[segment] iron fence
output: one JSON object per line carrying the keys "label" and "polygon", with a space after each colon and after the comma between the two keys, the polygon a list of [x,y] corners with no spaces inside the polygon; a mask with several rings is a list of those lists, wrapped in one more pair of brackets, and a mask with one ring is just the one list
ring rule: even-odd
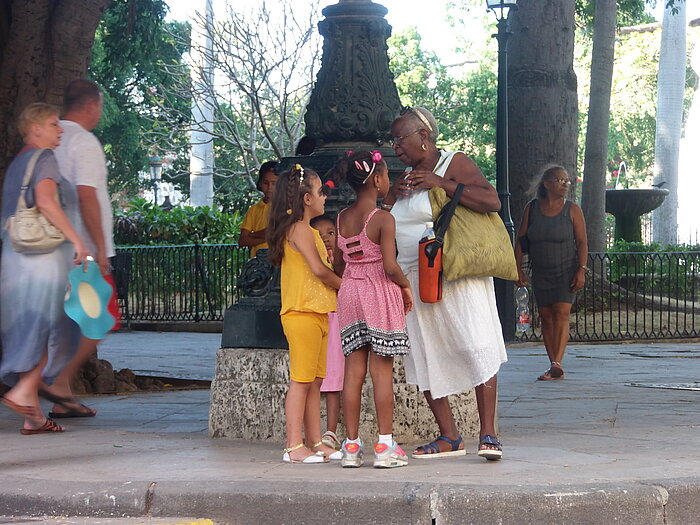
{"label": "iron fence", "polygon": [[225,309],[240,299],[240,292],[237,283],[238,276],[243,265],[248,258],[249,251],[234,244],[193,244],[195,245],[119,247],[114,263],[115,278],[124,321],[222,321]]}
{"label": "iron fence", "polygon": [[[593,253],[589,255],[589,271],[584,289],[578,293],[570,319],[570,332],[572,341],[593,341],[700,337],[700,252],[635,253]],[[127,247],[119,248],[115,263],[115,277],[125,321],[168,322],[182,322],[222,321],[225,308],[241,299],[237,281],[244,263],[248,260],[248,249],[232,244],[220,245],[202,245]],[[522,341],[541,341],[541,326],[534,299],[530,293],[531,329],[517,337]]]}
{"label": "iron fence", "polygon": [[[570,335],[572,341],[596,341],[642,339],[662,339],[700,337],[700,252],[635,253],[593,253],[589,255],[589,271],[583,291],[579,292],[570,317]],[[541,326],[534,299],[530,293],[530,303],[532,324],[530,330],[517,336],[520,341],[541,341]]]}

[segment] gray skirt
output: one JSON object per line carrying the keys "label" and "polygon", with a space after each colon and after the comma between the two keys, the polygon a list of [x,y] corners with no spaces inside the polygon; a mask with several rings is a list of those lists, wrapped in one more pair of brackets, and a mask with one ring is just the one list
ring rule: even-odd
{"label": "gray skirt", "polygon": [[67,242],[61,245],[53,253],[37,255],[24,255],[15,252],[8,241],[3,243],[0,277],[0,326],[3,353],[0,368],[0,379],[11,387],[19,380],[19,374],[30,371],[40,363],[44,356],[48,353],[48,360],[42,371],[43,380],[50,385],[75,354],[80,338],[79,326],[64,313],[64,299],[68,286],[68,273],[73,267],[73,246]]}

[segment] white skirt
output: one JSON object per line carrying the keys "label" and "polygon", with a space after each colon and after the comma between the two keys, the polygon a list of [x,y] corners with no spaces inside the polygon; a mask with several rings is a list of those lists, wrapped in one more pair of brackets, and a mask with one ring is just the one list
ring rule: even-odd
{"label": "white skirt", "polygon": [[404,360],[407,383],[417,385],[421,391],[430,391],[433,398],[439,398],[467,391],[487,381],[497,373],[501,364],[508,361],[500,322],[497,311],[492,278],[465,278],[454,281],[443,281],[443,299],[437,303],[429,304],[419,301],[418,271],[415,267],[407,273],[414,295],[414,308],[407,316],[407,326],[411,348]]}

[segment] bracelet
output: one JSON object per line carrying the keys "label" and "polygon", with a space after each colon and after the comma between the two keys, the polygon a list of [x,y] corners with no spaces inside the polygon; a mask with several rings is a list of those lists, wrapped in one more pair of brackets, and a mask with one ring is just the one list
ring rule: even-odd
{"label": "bracelet", "polygon": [[381,205],[381,209],[388,211],[392,210],[393,206],[393,204],[386,204],[382,203]]}
{"label": "bracelet", "polygon": [[585,265],[579,265],[579,269],[583,269],[585,271],[590,271],[590,268]]}

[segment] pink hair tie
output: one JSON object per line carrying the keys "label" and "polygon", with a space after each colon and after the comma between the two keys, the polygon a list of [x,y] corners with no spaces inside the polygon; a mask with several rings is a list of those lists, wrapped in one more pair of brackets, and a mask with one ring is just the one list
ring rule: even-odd
{"label": "pink hair tie", "polygon": [[375,150],[376,151],[371,152],[371,157],[373,161],[375,164],[381,162],[383,158],[381,153],[380,152]]}
{"label": "pink hair tie", "polygon": [[348,156],[350,156],[354,154],[354,152],[352,151],[347,151],[346,154]]}
{"label": "pink hair tie", "polygon": [[334,189],[335,187],[335,183],[331,180],[328,181],[324,184],[331,189]]}

